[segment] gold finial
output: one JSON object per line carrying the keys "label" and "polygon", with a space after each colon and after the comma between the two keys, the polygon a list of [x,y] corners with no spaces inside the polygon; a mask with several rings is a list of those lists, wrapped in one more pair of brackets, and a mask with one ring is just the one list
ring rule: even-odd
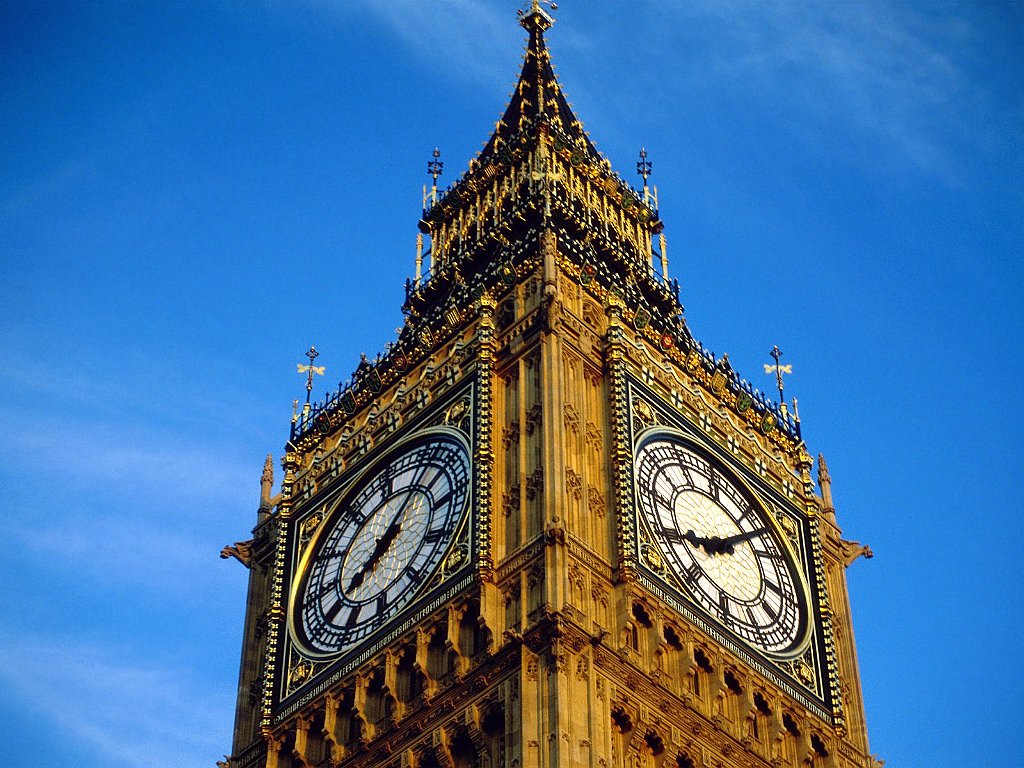
{"label": "gold finial", "polygon": [[422,279],[423,245],[423,234],[418,232],[416,238],[415,278],[414,285],[418,286]]}
{"label": "gold finial", "polygon": [[[541,5],[547,5],[553,11],[558,9],[557,3],[552,0],[532,0],[530,9],[528,15],[536,13],[543,13]],[[523,15],[525,11],[519,10],[517,15]]]}
{"label": "gold finial", "polygon": [[664,232],[659,232],[659,243],[661,264],[663,277],[666,283],[669,279],[667,249],[666,235],[665,237]]}

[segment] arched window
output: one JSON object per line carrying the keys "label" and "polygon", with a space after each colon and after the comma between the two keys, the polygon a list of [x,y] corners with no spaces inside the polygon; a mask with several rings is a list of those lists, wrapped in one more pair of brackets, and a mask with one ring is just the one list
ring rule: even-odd
{"label": "arched window", "polygon": [[754,692],[753,700],[752,735],[755,740],[762,741],[767,738],[767,724],[772,714],[772,711],[767,700],[761,692]]}
{"label": "arched window", "polygon": [[422,678],[415,666],[415,647],[413,646],[404,649],[398,663],[396,671],[396,697],[403,705],[413,705],[423,690]]}
{"label": "arched window", "polygon": [[470,602],[463,614],[459,626],[459,650],[461,655],[470,660],[483,650],[482,632],[479,620],[479,603],[475,600]]}
{"label": "arched window", "polygon": [[427,650],[427,663],[428,673],[431,679],[443,685],[447,681],[447,677],[452,668],[450,652],[446,645],[447,633],[447,623],[443,622],[434,629]]}
{"label": "arched window", "polygon": [[826,766],[830,763],[826,760],[830,754],[822,738],[817,734],[812,734],[810,739],[811,755],[809,765],[813,768],[817,766]]}
{"label": "arched window", "polygon": [[726,691],[725,712],[726,717],[734,723],[739,723],[741,715],[742,703],[744,690],[735,671],[730,669],[726,669],[723,676]]}
{"label": "arched window", "polygon": [[797,746],[801,732],[794,717],[789,712],[783,713],[782,723],[783,725],[783,749],[785,758],[792,762],[795,761],[798,755]]}
{"label": "arched window", "polygon": [[709,676],[714,670],[709,657],[705,651],[699,647],[694,650],[694,667],[691,682],[693,692],[696,697],[703,697],[708,687]]}
{"label": "arched window", "polygon": [[460,729],[451,742],[450,749],[454,768],[478,768],[480,761],[476,748],[469,736],[465,731]]}
{"label": "arched window", "polygon": [[634,621],[634,630],[637,634],[637,640],[633,646],[638,652],[645,653],[648,651],[646,639],[647,633],[641,630],[648,630],[653,626],[653,622],[645,607],[638,602],[633,604],[632,609],[632,613]]}
{"label": "arched window", "polygon": [[673,681],[676,692],[680,692],[685,680],[684,653],[683,655],[684,645],[682,639],[673,627],[666,625],[664,629],[665,647],[665,670]]}

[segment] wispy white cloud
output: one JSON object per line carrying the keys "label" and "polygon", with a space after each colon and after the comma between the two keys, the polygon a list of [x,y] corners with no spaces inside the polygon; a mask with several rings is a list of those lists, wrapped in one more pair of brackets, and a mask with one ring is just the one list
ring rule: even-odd
{"label": "wispy white cloud", "polygon": [[185,435],[130,423],[98,423],[79,420],[76,424],[44,417],[38,420],[18,419],[7,409],[0,412],[0,429],[8,430],[7,450],[13,455],[20,453],[42,457],[43,463],[34,470],[44,476],[48,474],[59,475],[65,485],[73,482],[88,490],[101,488],[107,493],[121,491],[127,496],[136,494],[151,498],[161,495],[179,505],[192,505],[196,503],[234,503],[246,488],[254,487],[259,467],[244,466],[227,454],[223,445],[189,443]]}
{"label": "wispy white cloud", "polygon": [[155,371],[133,370],[133,377],[154,379],[152,386],[126,388],[118,371],[98,375],[85,369],[66,366],[41,376],[34,364],[8,352],[0,363],[0,388],[7,402],[0,409],[0,454],[12,459],[26,454],[36,457],[31,473],[43,480],[61,479],[58,487],[79,486],[86,495],[101,490],[106,493],[173,499],[177,505],[231,505],[248,488],[254,488],[262,463],[243,463],[251,448],[247,440],[228,441],[222,433],[233,434],[232,429],[212,429],[233,418],[240,429],[245,419],[238,408],[225,414],[222,401],[217,409],[205,389],[194,392],[174,381],[161,380]]}
{"label": "wispy white cloud", "polygon": [[227,686],[214,689],[189,667],[136,661],[126,649],[96,644],[65,636],[59,639],[0,628],[0,638],[7,662],[0,666],[0,677],[7,696],[17,702],[19,710],[35,712],[49,720],[55,728],[50,737],[77,743],[84,750],[115,764],[141,768],[165,768],[169,766],[208,765],[230,748],[226,712],[230,712],[233,691]]}
{"label": "wispy white cloud", "polygon": [[514,73],[508,69],[509,49],[507,44],[488,44],[498,41],[506,41],[519,36],[510,21],[514,18],[508,4],[481,2],[477,0],[434,0],[430,2],[419,0],[359,0],[355,3],[344,0],[305,0],[341,21],[352,11],[352,5],[358,4],[389,26],[405,44],[425,55],[437,69],[455,77],[481,83],[507,82],[512,87]]}
{"label": "wispy white cloud", "polygon": [[717,42],[706,51],[714,78],[752,95],[770,95],[784,111],[796,110],[815,121],[815,127],[840,124],[891,141],[924,169],[940,171],[949,160],[943,148],[951,120],[966,132],[969,105],[975,98],[965,73],[958,67],[953,52],[972,43],[970,24],[951,15],[938,20],[918,14],[910,5],[868,1],[857,3],[782,3],[710,2],[681,6],[659,6],[666,25],[681,25],[684,16],[696,17],[713,26]]}
{"label": "wispy white cloud", "polygon": [[[955,176],[958,150],[962,144],[983,141],[989,107],[984,85],[972,81],[960,62],[965,49],[981,55],[982,42],[965,5],[924,12],[909,4],[875,0],[854,3],[816,2],[767,3],[748,0],[699,0],[640,4],[588,2],[585,18],[577,8],[563,11],[571,23],[559,27],[557,44],[568,60],[601,62],[599,67],[580,71],[567,86],[592,109],[612,109],[617,102],[626,113],[661,112],[667,120],[692,101],[694,89],[717,92],[730,101],[747,99],[753,108],[791,120],[792,133],[808,145],[860,141],[874,144],[882,166],[898,157],[918,170],[944,177]],[[419,0],[361,0],[360,5],[394,29],[396,36],[450,77],[490,83],[511,80],[506,41],[517,35],[508,7],[469,0],[424,3]],[[350,3],[310,0],[339,15],[351,11]],[[637,83],[656,83],[657,100]]]}
{"label": "wispy white cloud", "polygon": [[[63,411],[41,407],[38,400],[29,400],[24,407],[0,407],[0,467],[22,466],[25,455],[34,459],[20,470],[17,488],[7,494],[2,513],[7,531],[0,548],[9,557],[14,555],[34,573],[59,582],[69,579],[126,594],[187,601],[223,588],[230,577],[217,555],[221,546],[248,537],[258,499],[258,477],[263,464],[241,436],[236,442],[213,438],[205,430],[166,424],[167,419],[126,411],[89,409],[92,400],[107,401],[102,383],[80,375],[79,399]],[[172,398],[163,398],[163,409],[171,413],[184,405]]]}

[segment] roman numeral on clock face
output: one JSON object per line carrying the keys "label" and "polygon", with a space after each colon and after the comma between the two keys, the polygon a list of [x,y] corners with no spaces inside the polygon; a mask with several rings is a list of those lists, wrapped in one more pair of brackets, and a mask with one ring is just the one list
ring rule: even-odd
{"label": "roman numeral on clock face", "polygon": [[444,538],[445,530],[443,529],[433,529],[428,531],[424,536],[424,540],[429,543],[435,543],[439,542]]}
{"label": "roman numeral on clock face", "polygon": [[673,527],[663,526],[658,531],[664,540],[674,544],[681,544],[685,541],[681,533]]}
{"label": "roman numeral on clock face", "polygon": [[329,609],[324,612],[324,617],[328,623],[332,623],[334,619],[339,613],[344,605],[344,601],[338,600],[333,603]]}
{"label": "roman numeral on clock face", "polygon": [[732,622],[731,603],[729,597],[725,592],[720,593],[718,603],[721,617],[728,623]]}

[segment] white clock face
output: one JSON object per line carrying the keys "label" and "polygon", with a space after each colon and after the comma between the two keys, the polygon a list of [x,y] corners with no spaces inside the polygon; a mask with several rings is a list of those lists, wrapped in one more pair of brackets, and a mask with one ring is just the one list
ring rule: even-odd
{"label": "white clock face", "polygon": [[635,460],[636,489],[639,512],[672,570],[703,610],[746,642],[768,653],[785,656],[802,648],[807,632],[808,603],[803,582],[783,539],[765,510],[740,482],[686,442],[679,433],[658,429],[642,439]]}
{"label": "white clock face", "polygon": [[379,460],[355,482],[335,506],[307,550],[293,591],[290,624],[295,641],[313,657],[339,654],[370,635],[419,593],[441,562],[467,506],[470,494],[470,464],[468,447],[462,437],[450,429],[431,430],[397,447]]}

